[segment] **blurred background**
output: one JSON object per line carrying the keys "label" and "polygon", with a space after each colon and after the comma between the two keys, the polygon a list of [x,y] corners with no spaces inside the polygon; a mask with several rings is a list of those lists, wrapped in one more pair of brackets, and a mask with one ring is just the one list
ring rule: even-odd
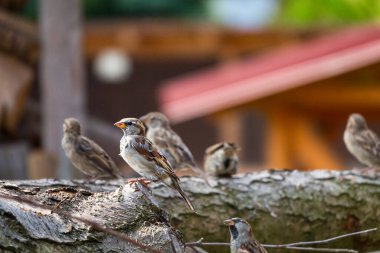
{"label": "blurred background", "polygon": [[201,164],[205,148],[219,141],[234,141],[241,146],[241,172],[268,168],[317,169],[345,169],[361,166],[346,152],[342,137],[348,115],[352,112],[363,113],[372,129],[380,133],[380,25],[380,2],[375,0],[326,0],[322,3],[314,0],[112,0],[107,1],[95,0],[0,0],[0,178],[9,179],[57,177],[62,178],[77,178],[84,177],[73,169],[61,150],[62,122],[65,117],[73,116],[81,121],[85,134],[100,144],[115,160],[127,175],[133,173],[118,155],[122,132],[112,124],[124,117],[139,117],[148,112],[158,110],[164,112],[173,123],[173,129],[179,133],[192,151],[197,161]]}

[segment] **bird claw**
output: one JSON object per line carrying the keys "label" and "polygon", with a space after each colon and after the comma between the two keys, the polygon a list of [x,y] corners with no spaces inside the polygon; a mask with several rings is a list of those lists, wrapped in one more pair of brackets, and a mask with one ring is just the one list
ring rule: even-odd
{"label": "bird claw", "polygon": [[152,183],[150,182],[152,181],[142,178],[131,178],[133,179],[129,179],[128,178],[127,183],[131,185],[133,184],[135,185],[135,189],[137,189],[136,184],[137,183],[139,183],[145,187],[148,188],[148,184]]}

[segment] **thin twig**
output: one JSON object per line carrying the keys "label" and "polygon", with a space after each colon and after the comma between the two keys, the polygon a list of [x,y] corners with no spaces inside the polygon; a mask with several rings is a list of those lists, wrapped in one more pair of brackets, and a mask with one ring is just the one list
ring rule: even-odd
{"label": "thin twig", "polygon": [[[317,251],[322,252],[339,252],[354,253],[358,253],[358,251],[349,249],[343,249],[337,248],[339,249],[331,248],[322,248],[302,247],[295,247],[291,246],[287,247],[286,246],[283,246],[279,247],[267,247],[268,248],[281,248],[297,250]],[[197,247],[204,246],[230,246],[230,243],[220,242],[202,242],[198,240],[197,242],[186,243],[186,246],[190,247],[194,247],[199,246]],[[264,244],[261,245],[265,247],[266,247]],[[276,246],[278,245],[273,245]]]}
{"label": "thin twig", "polygon": [[378,230],[376,229],[378,228],[373,228],[365,230],[356,232],[355,232],[338,236],[322,240],[315,241],[299,242],[286,244],[278,245],[269,245],[263,244],[264,247],[273,248],[279,248],[295,246],[303,245],[322,244],[347,237],[353,236],[366,233],[367,233]]}
{"label": "thin twig", "polygon": [[165,253],[163,252],[143,244],[134,239],[131,238],[124,234],[109,228],[103,226],[90,219],[85,218],[63,211],[44,205],[29,199],[24,198],[17,196],[9,195],[0,193],[0,198],[11,200],[21,203],[27,204],[31,206],[51,211],[53,213],[73,219],[81,222],[91,226],[96,230],[102,232],[109,234],[118,238],[122,240],[130,243],[148,252],[157,253]]}
{"label": "thin twig", "polygon": [[198,242],[194,242],[186,243],[186,246],[230,246],[230,243],[222,242],[202,242],[196,241]]}
{"label": "thin twig", "polygon": [[299,250],[302,251],[306,250],[309,251],[326,252],[339,252],[354,253],[358,253],[358,251],[349,249],[342,249],[326,248],[322,248],[304,247],[285,247],[285,249]]}
{"label": "thin twig", "polygon": [[[320,244],[327,243],[336,240],[356,235],[372,232],[377,230],[377,228],[372,228],[366,230],[355,232],[334,237],[322,240],[314,241],[303,242],[299,242],[287,244],[276,245],[262,244],[263,247],[268,248],[282,248],[298,250],[304,250],[324,252],[345,252],[356,253],[357,251],[349,249],[341,249],[323,248],[301,247],[295,247],[298,246],[303,245]],[[230,243],[220,242],[203,242],[203,238],[201,238],[201,239],[195,242],[186,243],[186,246],[230,246]]]}

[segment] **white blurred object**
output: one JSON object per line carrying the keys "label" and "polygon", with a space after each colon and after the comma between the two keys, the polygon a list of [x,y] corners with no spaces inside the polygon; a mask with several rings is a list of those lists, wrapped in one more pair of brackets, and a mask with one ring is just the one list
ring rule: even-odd
{"label": "white blurred object", "polygon": [[245,30],[254,29],[258,29],[263,27],[269,23],[277,12],[279,5],[278,0],[209,0],[209,11],[212,18],[217,22],[234,29]]}
{"label": "white blurred object", "polygon": [[132,71],[132,61],[130,57],[124,52],[122,50],[110,48],[102,51],[97,56],[94,61],[94,71],[96,76],[101,80],[105,82],[112,83],[120,82],[125,80],[131,75]]}

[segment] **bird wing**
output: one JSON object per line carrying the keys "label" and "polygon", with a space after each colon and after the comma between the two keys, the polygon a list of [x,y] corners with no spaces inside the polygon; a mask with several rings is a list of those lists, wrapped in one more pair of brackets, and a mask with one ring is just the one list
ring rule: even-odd
{"label": "bird wing", "polygon": [[241,244],[241,245],[239,249],[239,253],[267,253],[267,251],[265,249],[258,241],[254,240],[255,241],[249,241],[251,242]]}
{"label": "bird wing", "polygon": [[196,164],[192,155],[190,151],[179,136],[173,130],[169,129],[160,128],[152,129],[154,132],[154,142],[160,149],[163,153],[169,155],[175,162],[174,167],[178,166],[176,165],[188,164],[191,166],[196,167]]}
{"label": "bird wing", "polygon": [[113,161],[105,151],[97,144],[93,141],[83,136],[79,140],[77,148],[78,152],[86,157],[88,161],[89,161],[97,168],[103,171],[105,171],[111,173],[111,174],[117,170],[115,163]]}
{"label": "bird wing", "polygon": [[362,133],[356,136],[356,141],[366,150],[374,154],[375,156],[380,158],[380,140],[378,136],[374,132],[369,129],[366,130],[361,132]]}
{"label": "bird wing", "polygon": [[208,155],[212,154],[213,153],[222,148],[223,148],[224,144],[225,143],[219,143],[215,144],[209,147],[205,150],[205,154]]}
{"label": "bird wing", "polygon": [[[139,137],[134,138],[134,141],[130,143],[134,149],[147,160],[152,161],[158,166],[164,169],[165,173],[172,178],[179,180],[179,179],[175,174],[171,166],[165,157],[157,150],[155,146],[153,146],[152,142],[145,137],[141,136],[137,136]],[[155,171],[154,171],[157,175],[160,178],[162,178],[162,175],[157,174],[159,172]]]}
{"label": "bird wing", "polygon": [[176,155],[182,158],[182,163],[185,163],[190,165],[194,167],[197,167],[192,154],[191,152],[179,135],[172,130],[168,131],[169,138],[168,139],[171,144],[172,148],[171,147],[171,152],[176,153]]}

